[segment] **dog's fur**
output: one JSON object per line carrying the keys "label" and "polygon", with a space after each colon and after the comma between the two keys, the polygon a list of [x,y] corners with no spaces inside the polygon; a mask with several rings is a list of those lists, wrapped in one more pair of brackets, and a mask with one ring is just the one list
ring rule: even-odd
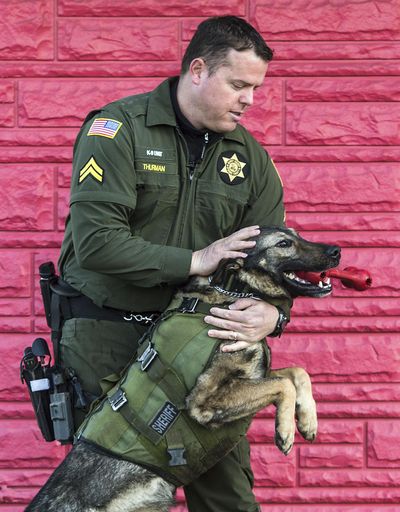
{"label": "dog's fur", "polygon": [[[306,440],[313,441],[317,430],[316,406],[312,394],[310,378],[303,368],[290,368],[274,370],[265,367],[265,356],[261,341],[246,349],[231,353],[218,352],[207,370],[200,375],[195,386],[187,398],[187,413],[202,425],[212,428],[223,428],[224,424],[253,414],[270,404],[276,405],[275,443],[282,452],[287,454],[293,445],[296,423],[299,431]],[[56,470],[26,510],[32,512],[166,512],[172,504],[175,487],[157,475],[133,463],[108,456],[95,450],[86,443],[78,442],[66,458]],[[336,266],[340,258],[340,249],[335,246],[306,242],[293,229],[263,228],[247,258],[225,262],[216,274],[234,273],[236,281],[246,285],[259,297],[265,299],[304,296],[322,296],[330,293],[330,286],[326,284],[323,288],[294,279],[293,272],[300,270],[321,271]],[[177,295],[197,297],[207,303],[219,304],[236,299],[220,292],[211,286],[207,278],[193,277]]]}

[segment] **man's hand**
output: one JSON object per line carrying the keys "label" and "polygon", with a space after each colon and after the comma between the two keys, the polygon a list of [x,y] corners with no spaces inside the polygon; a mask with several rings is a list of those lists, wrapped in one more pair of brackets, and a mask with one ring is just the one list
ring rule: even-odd
{"label": "man's hand", "polygon": [[212,329],[207,332],[210,337],[226,340],[233,340],[236,342],[225,345],[220,350],[224,352],[232,352],[244,349],[261,340],[274,331],[278,318],[279,314],[276,307],[263,301],[250,298],[239,299],[229,306],[229,310],[216,307],[210,309],[211,315],[207,315],[204,320],[207,323],[220,329]]}
{"label": "man's hand", "polygon": [[242,250],[254,247],[257,242],[247,240],[260,234],[259,226],[251,226],[242,229],[225,238],[218,240],[201,250],[193,252],[192,259],[189,275],[194,275],[207,276],[214,272],[218,266],[219,262],[223,259],[238,258],[246,258],[247,254]]}

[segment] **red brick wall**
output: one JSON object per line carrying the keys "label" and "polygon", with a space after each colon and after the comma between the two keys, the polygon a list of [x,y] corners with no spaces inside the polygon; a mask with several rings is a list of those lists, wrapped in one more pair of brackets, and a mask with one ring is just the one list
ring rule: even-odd
{"label": "red brick wall", "polygon": [[338,242],[343,248],[342,264],[368,268],[373,273],[374,287],[363,295],[337,285],[332,297],[322,300],[297,300],[290,326],[282,339],[272,342],[275,366],[302,365],[311,373],[319,409],[320,429],[317,441],[312,446],[299,439],[287,458],[273,446],[273,407],[259,414],[250,431],[258,497],[267,512],[345,511],[370,512],[399,510],[400,494],[400,372],[398,284],[400,277],[399,259],[400,59],[400,0],[338,0],[332,3],[313,0],[179,0],[162,2],[153,0],[0,0],[0,316],[0,361],[0,512],[19,512],[64,455],[64,449],[41,440],[26,393],[18,378],[20,352],[39,334],[47,333],[37,286],[37,265],[49,257],[57,258],[67,209],[72,144],[86,111],[119,97],[150,89],[168,75],[177,74],[183,49],[201,18],[226,12],[243,16],[258,27],[277,54],[247,124],[259,140],[271,151],[285,182],[288,223],[312,239]]}

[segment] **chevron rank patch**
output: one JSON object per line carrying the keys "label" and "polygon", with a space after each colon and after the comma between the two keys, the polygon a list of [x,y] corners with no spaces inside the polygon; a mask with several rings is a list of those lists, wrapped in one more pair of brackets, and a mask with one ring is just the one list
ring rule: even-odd
{"label": "chevron rank patch", "polygon": [[93,122],[86,136],[100,136],[108,138],[114,139],[123,123],[116,120],[107,118],[96,118]]}
{"label": "chevron rank patch", "polygon": [[90,159],[80,171],[79,174],[79,183],[82,183],[86,178],[90,176],[97,181],[101,183],[103,182],[103,176],[104,172],[102,168],[98,165],[93,155]]}

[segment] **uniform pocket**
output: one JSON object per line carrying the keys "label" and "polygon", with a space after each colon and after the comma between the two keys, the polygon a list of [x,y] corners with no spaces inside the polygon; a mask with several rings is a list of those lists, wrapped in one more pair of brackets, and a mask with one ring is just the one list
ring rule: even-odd
{"label": "uniform pocket", "polygon": [[171,228],[176,217],[179,189],[179,183],[177,175],[171,175],[137,171],[137,201],[135,210],[131,217],[132,234],[140,236],[149,242],[163,245],[167,241]]}
{"label": "uniform pocket", "polygon": [[[218,183],[210,183],[199,180],[197,187],[195,202],[196,220],[196,248],[203,248],[205,242],[209,242],[229,235],[238,229],[249,205],[249,194],[247,190],[243,190]],[[207,233],[208,240],[204,240],[200,239],[202,233]]]}

